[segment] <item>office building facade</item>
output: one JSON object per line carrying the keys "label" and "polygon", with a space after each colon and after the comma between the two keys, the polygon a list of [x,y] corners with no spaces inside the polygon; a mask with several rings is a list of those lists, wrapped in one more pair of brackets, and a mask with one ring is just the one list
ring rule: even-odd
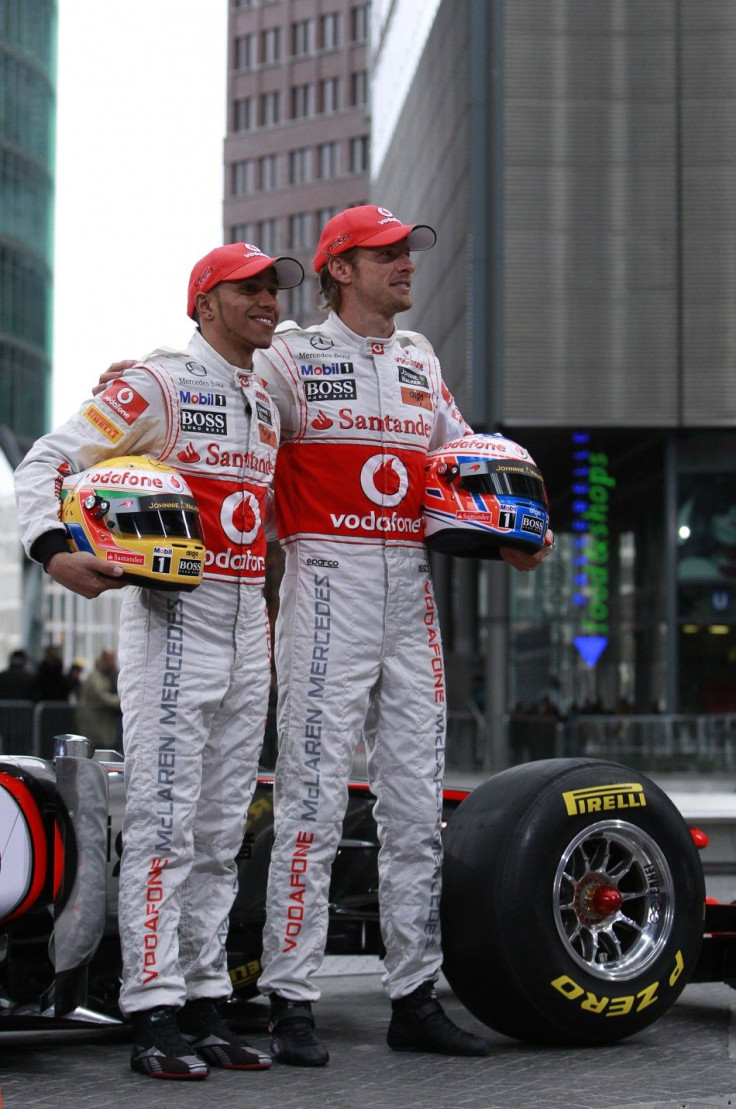
{"label": "office building facade", "polygon": [[57,0],[40,0],[32,5],[20,0],[6,0],[0,7],[0,422],[25,450],[47,427],[51,364],[53,214]]}
{"label": "office building facade", "polygon": [[[387,122],[372,151],[371,193],[404,216],[437,226],[438,247],[418,262],[414,306],[405,323],[430,333],[459,406],[478,430],[501,429],[531,450],[547,479],[559,549],[537,575],[522,576],[455,560],[437,567],[449,666],[457,706],[478,695],[491,717],[550,700],[564,713],[593,709],[709,713],[736,711],[736,79],[736,7],[727,0],[622,0],[610,4],[587,0],[428,0],[417,34],[422,43],[392,104],[390,77],[416,11],[410,0],[373,4],[373,116]],[[480,657],[486,672],[471,672]]]}
{"label": "office building facade", "polygon": [[21,561],[10,473],[32,441],[48,429],[51,378],[53,225],[56,82],[57,0],[39,0],[31,5],[23,0],[5,0],[0,6],[0,456],[0,513],[3,523],[5,556],[0,587],[0,657],[4,662],[10,650],[27,641],[28,615],[38,583],[28,581],[25,602],[21,604]]}
{"label": "office building facade", "polygon": [[308,276],[303,285],[283,296],[282,318],[295,318],[303,325],[317,320],[317,287],[311,264],[320,228],[336,211],[368,200],[369,104],[368,57],[369,4],[340,0],[231,0],[228,36],[228,119],[225,157],[224,241],[252,241],[271,254],[285,253],[300,259]]}

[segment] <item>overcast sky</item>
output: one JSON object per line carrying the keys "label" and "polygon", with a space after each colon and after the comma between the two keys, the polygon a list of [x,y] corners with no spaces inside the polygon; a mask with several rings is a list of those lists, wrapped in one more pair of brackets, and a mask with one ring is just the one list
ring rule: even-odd
{"label": "overcast sky", "polygon": [[223,147],[226,125],[227,0],[127,0],[120,4],[100,0],[59,0],[58,95],[54,273],[53,426],[76,410],[105,366],[117,358],[141,356],[157,346],[182,347],[193,330],[186,314],[186,287],[193,262],[222,241]]}

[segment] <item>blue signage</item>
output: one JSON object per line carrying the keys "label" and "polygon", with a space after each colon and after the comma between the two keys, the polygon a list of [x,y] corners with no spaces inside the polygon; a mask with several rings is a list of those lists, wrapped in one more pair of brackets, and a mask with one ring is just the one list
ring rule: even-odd
{"label": "blue signage", "polygon": [[580,633],[572,641],[586,665],[594,668],[608,642],[609,630],[609,518],[610,498],[617,481],[609,472],[609,462],[607,454],[590,450],[590,433],[581,431],[572,433],[572,512],[574,587],[572,600],[577,609],[578,622]]}

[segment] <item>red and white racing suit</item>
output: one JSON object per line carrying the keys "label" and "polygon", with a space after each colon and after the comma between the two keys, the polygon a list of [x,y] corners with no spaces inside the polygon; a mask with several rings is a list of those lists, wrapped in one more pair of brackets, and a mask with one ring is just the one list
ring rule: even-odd
{"label": "red and white racing suit", "polygon": [[55,485],[60,464],[67,462],[75,473],[114,455],[149,454],[176,467],[186,478],[199,504],[207,547],[204,581],[191,594],[129,587],[123,605],[120,640],[120,690],[124,725],[126,796],[118,915],[125,967],[119,1004],[125,1014],[163,1004],[179,1006],[188,998],[227,996],[231,991],[225,955],[228,916],[237,886],[235,856],[240,848],[264,733],[270,671],[269,634],[264,602],[265,540],[262,523],[276,460],[278,416],[260,379],[229,364],[196,332],[185,354],[159,350],[114,382],[57,431],[37,441],[19,468],[16,479],[21,537],[30,554],[46,562],[49,536],[60,526]]}
{"label": "red and white racing suit", "polygon": [[270,867],[261,990],[298,1001],[320,997],[312,976],[321,963],[326,939],[330,870],[340,837],[354,748],[363,734],[381,847],[379,857],[381,923],[386,952],[384,981],[392,998],[403,996],[438,973],[442,961],[439,916],[441,869],[440,832],[446,713],[442,647],[421,518],[426,452],[471,431],[442,381],[439,362],[423,336],[397,332],[389,339],[364,338],[350,331],[334,313],[324,324],[307,330],[280,328],[270,349],[256,353],[256,365],[280,411],[282,434],[275,480],[276,517],[286,561],[276,630],[279,748],[275,785],[276,837]]}

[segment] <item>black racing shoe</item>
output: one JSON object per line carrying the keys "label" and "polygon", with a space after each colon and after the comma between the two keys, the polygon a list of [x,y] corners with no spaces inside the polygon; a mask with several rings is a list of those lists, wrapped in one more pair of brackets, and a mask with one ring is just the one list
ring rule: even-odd
{"label": "black racing shoe", "polygon": [[178,1025],[183,1037],[199,1056],[212,1066],[225,1069],[246,1070],[264,1070],[271,1066],[271,1056],[252,1047],[243,1041],[231,1030],[227,1021],[220,1011],[214,999],[202,998],[187,1001],[177,1015]]}
{"label": "black racing shoe", "polygon": [[392,1015],[387,1034],[387,1043],[393,1050],[401,1052],[422,1052],[458,1056],[486,1056],[490,1048],[485,1040],[461,1029],[447,1016],[436,996],[433,981],[424,983],[407,996],[392,1002]]}
{"label": "black racing shoe", "polygon": [[133,1045],[130,1064],[132,1070],[155,1078],[170,1079],[206,1079],[210,1073],[207,1064],[182,1037],[176,1020],[176,1008],[169,1006],[159,1006],[146,1010],[134,1012],[131,1016]]}
{"label": "black racing shoe", "polygon": [[297,1066],[325,1066],[329,1059],[328,1049],[315,1037],[311,1001],[290,1001],[276,993],[270,993],[269,1029],[271,1036],[271,1050],[274,1058],[281,1063]]}

